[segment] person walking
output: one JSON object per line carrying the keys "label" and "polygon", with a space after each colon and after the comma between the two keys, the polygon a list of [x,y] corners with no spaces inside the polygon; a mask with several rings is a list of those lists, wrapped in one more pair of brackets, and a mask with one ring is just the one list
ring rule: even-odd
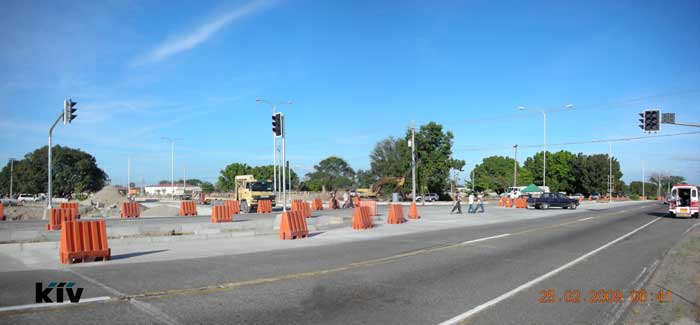
{"label": "person walking", "polygon": [[485,212],[483,202],[483,192],[480,192],[477,197],[477,208],[475,208],[475,214],[478,207],[479,210],[480,209],[479,213],[483,213]]}
{"label": "person walking", "polygon": [[454,195],[455,197],[455,203],[450,213],[451,214],[452,214],[457,210],[458,212],[456,213],[461,214],[462,214],[461,205],[461,198],[458,192]]}
{"label": "person walking", "polygon": [[476,212],[476,208],[474,205],[475,198],[473,193],[470,193],[469,198],[468,196],[468,200],[469,206],[468,213],[474,213]]}

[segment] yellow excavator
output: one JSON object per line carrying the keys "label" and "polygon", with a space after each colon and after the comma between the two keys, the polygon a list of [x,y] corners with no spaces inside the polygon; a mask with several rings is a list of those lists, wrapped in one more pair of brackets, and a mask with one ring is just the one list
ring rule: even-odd
{"label": "yellow excavator", "polygon": [[364,198],[378,198],[382,195],[383,191],[382,190],[390,189],[389,193],[390,192],[396,192],[400,193],[400,190],[403,186],[405,182],[405,177],[382,177],[368,188],[357,188],[355,191],[359,197]]}

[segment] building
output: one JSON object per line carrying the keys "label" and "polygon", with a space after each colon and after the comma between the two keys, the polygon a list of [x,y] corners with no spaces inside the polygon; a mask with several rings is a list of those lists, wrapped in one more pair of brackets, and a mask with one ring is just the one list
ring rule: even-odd
{"label": "building", "polygon": [[145,187],[145,194],[151,196],[165,196],[176,195],[174,196],[191,195],[196,194],[202,191],[201,187],[197,186],[187,186],[186,188],[181,185],[182,184],[173,186],[169,185],[154,185]]}

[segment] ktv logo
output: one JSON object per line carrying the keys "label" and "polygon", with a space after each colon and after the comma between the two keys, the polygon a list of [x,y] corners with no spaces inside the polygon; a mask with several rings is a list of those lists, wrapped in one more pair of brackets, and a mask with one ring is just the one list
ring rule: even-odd
{"label": "ktv logo", "polygon": [[50,282],[46,288],[43,287],[43,283],[39,282],[35,283],[36,292],[36,303],[54,303],[50,296],[55,288],[55,303],[64,303],[64,292],[71,303],[78,303],[85,289],[76,287],[74,282]]}

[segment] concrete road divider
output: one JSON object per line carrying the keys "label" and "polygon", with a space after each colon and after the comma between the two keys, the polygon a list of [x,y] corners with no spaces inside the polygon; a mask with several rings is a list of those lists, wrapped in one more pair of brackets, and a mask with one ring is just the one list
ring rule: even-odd
{"label": "concrete road divider", "polygon": [[413,202],[410,207],[408,216],[409,216],[410,219],[419,219],[420,217],[418,213],[417,207],[415,203],[416,202]]}
{"label": "concrete road divider", "polygon": [[352,224],[352,229],[357,230],[369,229],[373,227],[373,223],[372,218],[370,215],[370,207],[355,207],[354,210]]}
{"label": "concrete road divider", "polygon": [[257,213],[270,213],[272,212],[272,208],[271,201],[269,200],[259,200],[258,202],[257,209]]}
{"label": "concrete road divider", "polygon": [[314,198],[312,202],[312,207],[311,207],[313,211],[319,211],[323,210],[323,204],[321,199],[319,198]]}
{"label": "concrete road divider", "polygon": [[62,230],[61,226],[63,222],[70,221],[74,221],[80,218],[76,214],[75,209],[69,208],[52,208],[49,212],[49,222],[46,226],[47,230],[51,231],[54,230]]}
{"label": "concrete road divider", "polygon": [[302,200],[293,200],[292,203],[292,211],[298,211],[306,218],[312,217],[311,216],[311,214],[309,205],[306,201]]}
{"label": "concrete road divider", "polygon": [[299,211],[286,211],[281,214],[280,233],[280,239],[284,240],[291,239],[299,239],[308,237],[308,229],[306,219]]}
{"label": "concrete road divider", "polygon": [[232,214],[230,207],[225,205],[222,205],[218,206],[212,206],[212,209],[211,222],[214,223],[232,222],[233,220]]}
{"label": "concrete road divider", "polygon": [[61,231],[59,259],[62,264],[70,264],[78,262],[87,262],[94,261],[98,259],[109,260],[111,256],[111,251],[108,246],[105,223],[104,219],[95,221],[69,221],[63,223]]}
{"label": "concrete road divider", "polygon": [[369,208],[370,214],[370,216],[376,216],[377,214],[377,202],[375,201],[361,201],[359,206],[361,207],[365,207]]}
{"label": "concrete road divider", "polygon": [[140,204],[136,202],[123,202],[122,204],[121,213],[121,217],[122,219],[127,218],[139,218],[140,216]]}
{"label": "concrete road divider", "polygon": [[399,204],[389,204],[388,209],[388,214],[387,223],[390,224],[399,224],[404,223],[407,221],[403,216],[403,209],[401,205]]}
{"label": "concrete road divider", "polygon": [[240,204],[238,200],[224,200],[224,206],[226,206],[228,207],[231,214],[234,215],[239,214],[240,212]]}
{"label": "concrete road divider", "polygon": [[180,202],[180,206],[179,215],[182,216],[198,216],[197,211],[196,202],[192,201],[182,201]]}
{"label": "concrete road divider", "polygon": [[64,209],[71,209],[75,212],[72,213],[75,214],[78,218],[80,217],[79,206],[77,202],[63,202],[65,203],[60,203],[59,208]]}

